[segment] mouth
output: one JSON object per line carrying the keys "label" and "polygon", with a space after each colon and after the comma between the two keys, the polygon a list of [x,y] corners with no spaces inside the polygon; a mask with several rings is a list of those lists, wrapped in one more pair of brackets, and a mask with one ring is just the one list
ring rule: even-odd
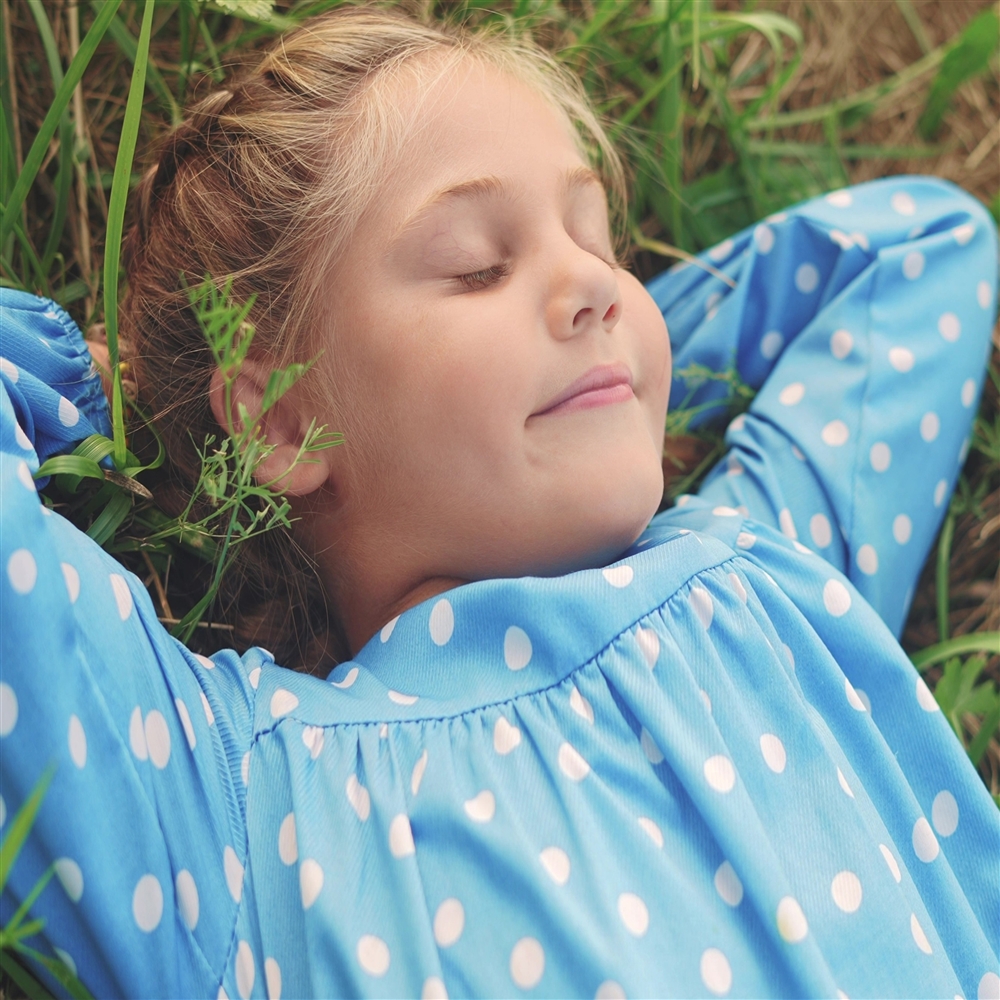
{"label": "mouth", "polygon": [[631,372],[625,364],[618,363],[594,367],[572,383],[531,416],[563,414],[627,401],[634,398]]}

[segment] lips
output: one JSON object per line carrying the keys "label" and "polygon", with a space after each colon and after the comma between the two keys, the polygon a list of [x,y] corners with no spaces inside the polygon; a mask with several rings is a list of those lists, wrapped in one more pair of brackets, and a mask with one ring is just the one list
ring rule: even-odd
{"label": "lips", "polygon": [[532,415],[537,416],[571,412],[626,401],[633,398],[631,370],[622,363],[594,367],[563,390]]}

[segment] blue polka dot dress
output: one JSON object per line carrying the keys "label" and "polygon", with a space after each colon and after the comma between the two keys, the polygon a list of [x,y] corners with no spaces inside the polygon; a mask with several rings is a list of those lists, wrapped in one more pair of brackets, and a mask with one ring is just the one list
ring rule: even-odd
{"label": "blue polka dot dress", "polygon": [[[672,270],[650,284],[674,339],[675,365],[734,366],[760,393],[727,433],[729,452],[700,491],[654,519],[633,547],[610,565],[555,578],[496,579],[465,585],[404,612],[325,680],[284,670],[262,649],[197,657],[166,634],[140,581],[38,500],[32,475],[40,460],[107,423],[77,330],[53,304],[2,289],[0,428],[2,507],[0,598],[0,821],[5,827],[51,761],[56,776],[1,902],[5,920],[50,864],[57,875],[34,904],[48,949],[58,949],[97,995],[192,997],[420,996],[611,997],[980,997],[1000,996],[1000,815],[895,637],[965,454],[996,307],[997,247],[994,225],[976,201],[932,178],[897,178],[840,191],[768,219],[705,255],[736,287],[695,266]],[[710,383],[693,403],[713,403]]]}

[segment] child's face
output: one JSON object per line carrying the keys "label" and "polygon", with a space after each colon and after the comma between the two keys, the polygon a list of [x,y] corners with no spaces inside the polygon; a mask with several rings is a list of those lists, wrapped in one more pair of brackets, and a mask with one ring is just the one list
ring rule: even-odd
{"label": "child's face", "polygon": [[[432,577],[468,579],[566,571],[606,561],[633,542],[656,510],[662,494],[661,454],[671,369],[668,335],[660,312],[636,278],[613,265],[604,190],[581,158],[565,122],[540,96],[497,70],[465,60],[414,101],[412,77],[402,73],[393,94],[419,121],[331,281],[332,342],[327,350],[330,376],[337,379],[337,406],[323,419],[346,432],[347,444],[329,455],[339,525],[357,571],[371,573],[371,560],[392,564],[411,587]],[[553,406],[588,377],[597,389]]]}

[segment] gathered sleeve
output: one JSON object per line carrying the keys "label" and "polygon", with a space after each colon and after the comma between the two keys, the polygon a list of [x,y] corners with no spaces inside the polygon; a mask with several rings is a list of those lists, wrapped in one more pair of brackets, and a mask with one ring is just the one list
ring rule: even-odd
{"label": "gathered sleeve", "polygon": [[62,954],[95,996],[173,996],[216,995],[232,944],[246,861],[245,786],[254,691],[248,675],[264,654],[195,656],[164,631],[142,583],[69,522],[41,504],[32,475],[40,459],[108,426],[105,405],[78,328],[55,304],[4,289],[0,291],[0,655],[0,821],[6,834],[14,816],[48,768],[55,773],[29,838],[13,867],[1,902],[5,922],[51,865],[56,875],[31,907],[31,916],[45,919],[43,952]]}
{"label": "gathered sleeve", "polygon": [[758,392],[748,412],[733,420],[726,433],[728,452],[708,476],[700,492],[711,503],[730,507],[781,530],[846,574],[898,637],[921,569],[939,527],[969,447],[971,426],[985,375],[996,303],[997,239],[995,223],[978,202],[948,182],[926,177],[897,177],[838,191],[771,217],[704,254],[704,260],[735,283],[735,288],[695,265],[672,270],[654,280],[648,288],[665,315],[675,353],[671,406],[707,404],[700,416],[723,413],[724,384],[709,381],[692,394],[683,374],[693,363],[735,372]]}

